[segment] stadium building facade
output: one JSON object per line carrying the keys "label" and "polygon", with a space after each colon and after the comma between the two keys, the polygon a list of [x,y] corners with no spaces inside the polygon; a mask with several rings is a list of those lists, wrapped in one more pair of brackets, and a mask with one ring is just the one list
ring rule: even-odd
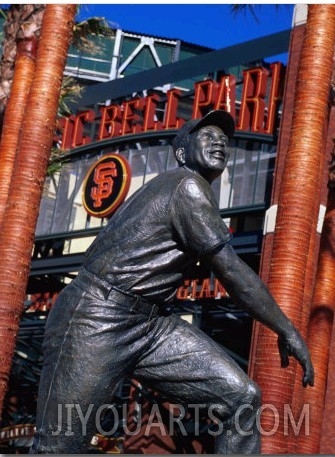
{"label": "stadium building facade", "polygon": [[[41,204],[27,292],[26,307],[20,327],[0,437],[0,446],[4,452],[27,452],[34,424],[34,411],[42,359],[42,343],[45,319],[60,291],[79,271],[87,248],[120,204],[154,176],[177,166],[172,150],[172,141],[177,131],[188,119],[200,117],[212,109],[223,109],[230,112],[236,120],[236,132],[230,144],[231,155],[226,172],[212,185],[218,201],[221,214],[233,235],[232,244],[239,256],[266,279],[271,253],[276,209],[291,120],[295,80],[305,21],[304,4],[295,9],[292,29],[220,50],[214,50],[181,41],[143,35],[117,29],[108,37],[99,37],[99,51],[93,56],[70,47],[65,74],[74,77],[84,88],[83,95],[72,107],[72,115],[60,120],[61,127],[55,135],[55,144],[62,154],[62,160],[58,170],[47,177]],[[187,440],[175,431],[162,438],[162,430],[153,432],[150,441],[145,434],[125,438],[124,423],[131,424],[139,405],[147,416],[151,405],[158,402],[168,412],[169,406],[154,392],[147,391],[134,380],[124,380],[114,395],[112,413],[101,418],[101,429],[92,442],[92,452],[111,453],[126,452],[139,453],[139,447],[147,453],[211,452],[211,443],[207,438],[208,422],[189,413],[183,419],[183,424],[190,432]],[[252,332],[252,321],[244,311],[231,301],[224,288],[205,267],[199,265],[184,280],[170,309],[201,328],[224,347],[247,372]],[[329,416],[325,427],[325,453],[331,439]],[[325,165],[325,174],[333,143],[329,135]],[[195,422],[202,423],[198,435],[194,433]],[[335,121],[331,115],[330,133]],[[326,200],[326,185],[323,192],[324,205]],[[130,406],[124,414],[123,404]]]}

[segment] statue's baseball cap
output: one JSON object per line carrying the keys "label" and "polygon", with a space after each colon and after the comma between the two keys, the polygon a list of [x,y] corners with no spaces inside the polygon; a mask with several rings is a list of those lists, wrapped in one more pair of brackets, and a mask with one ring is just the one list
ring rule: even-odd
{"label": "statue's baseball cap", "polygon": [[222,129],[222,130],[229,140],[233,137],[235,130],[235,122],[231,114],[223,110],[212,110],[200,119],[193,119],[186,122],[180,129],[175,138],[173,142],[173,150],[175,151],[179,148],[183,146],[184,142],[188,135],[196,131],[205,126],[211,125],[215,125]]}

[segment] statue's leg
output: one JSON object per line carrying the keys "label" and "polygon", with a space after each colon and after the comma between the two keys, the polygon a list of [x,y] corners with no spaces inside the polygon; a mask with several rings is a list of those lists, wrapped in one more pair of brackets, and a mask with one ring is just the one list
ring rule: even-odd
{"label": "statue's leg", "polygon": [[156,337],[148,353],[143,355],[134,373],[135,377],[148,386],[161,393],[174,404],[178,403],[186,407],[195,408],[198,404],[199,409],[206,410],[211,418],[217,417],[217,426],[211,433],[216,436],[215,452],[225,454],[245,454],[260,453],[260,434],[257,426],[256,417],[259,410],[261,399],[260,391],[258,387],[219,345],[197,328],[189,324],[176,316],[171,316],[167,318],[158,318],[157,323]]}
{"label": "statue's leg", "polygon": [[143,350],[143,346],[148,344],[148,316],[131,312],[124,303],[121,307],[111,295],[106,300],[103,296],[103,291],[95,288],[85,279],[84,284],[79,284],[80,279],[74,281],[64,289],[51,311],[47,322],[44,343],[44,363],[39,386],[36,427],[36,431],[31,453],[53,453],[62,454],[75,453],[79,454],[87,452],[93,436],[97,430],[97,420],[101,417],[102,411],[111,401],[115,387],[124,376],[129,374]]}

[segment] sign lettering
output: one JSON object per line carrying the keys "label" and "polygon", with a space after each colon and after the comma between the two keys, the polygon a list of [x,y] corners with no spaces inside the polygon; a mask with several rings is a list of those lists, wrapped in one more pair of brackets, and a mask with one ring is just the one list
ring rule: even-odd
{"label": "sign lettering", "polygon": [[207,299],[218,299],[228,297],[228,295],[225,289],[220,282],[215,278],[212,282],[211,278],[206,278],[201,280],[197,279],[188,279],[184,280],[183,285],[178,288],[176,298],[180,300],[184,300]]}
{"label": "sign lettering", "polygon": [[[241,98],[237,104],[236,89],[237,84],[235,75],[224,75],[219,82],[209,79],[195,83],[191,118],[198,118],[211,109],[222,109],[230,112],[236,120],[236,131],[246,131],[272,135],[276,126],[276,117],[278,113],[278,106],[282,98],[283,66],[279,61],[270,65],[269,69],[259,67],[243,70],[242,93]],[[61,148],[65,150],[78,147],[89,143],[130,134],[152,131],[174,129],[180,128],[186,120],[177,116],[179,102],[181,97],[181,90],[173,89],[166,93],[164,104],[164,122],[159,122],[156,117],[156,108],[158,103],[162,102],[156,93],[143,98],[139,97],[124,101],[121,105],[114,104],[101,107],[97,116],[91,109],[60,120],[63,131],[56,139]],[[85,125],[87,130],[93,129],[95,134],[91,137],[85,133]]]}

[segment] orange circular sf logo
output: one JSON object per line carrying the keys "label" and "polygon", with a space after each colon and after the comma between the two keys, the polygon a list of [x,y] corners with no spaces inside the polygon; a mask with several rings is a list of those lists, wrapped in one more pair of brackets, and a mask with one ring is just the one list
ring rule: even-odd
{"label": "orange circular sf logo", "polygon": [[113,214],[120,204],[124,201],[129,189],[131,178],[131,169],[129,163],[122,155],[112,153],[104,156],[90,167],[84,180],[83,189],[83,204],[88,214],[95,217],[107,217]]}

